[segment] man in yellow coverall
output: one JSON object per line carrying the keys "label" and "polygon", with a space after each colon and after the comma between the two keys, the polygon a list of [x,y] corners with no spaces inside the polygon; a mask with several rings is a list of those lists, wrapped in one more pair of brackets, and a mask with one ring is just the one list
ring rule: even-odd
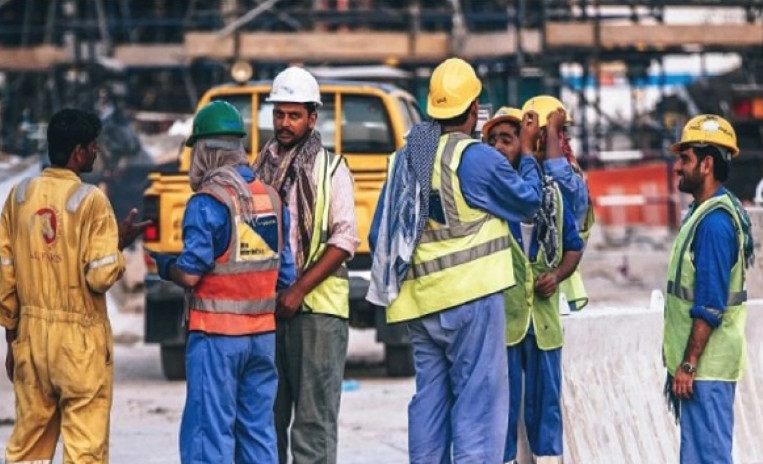
{"label": "man in yellow coverall", "polygon": [[5,327],[8,347],[5,369],[15,388],[16,421],[6,449],[7,463],[51,463],[60,433],[64,442],[64,462],[82,464],[108,462],[109,415],[112,402],[113,374],[112,338],[104,294],[123,274],[125,263],[121,250],[140,234],[149,222],[133,223],[137,210],[133,209],[119,228],[107,197],[98,189],[81,181],[79,175],[91,171],[99,150],[100,120],[93,114],[73,109],[64,109],[55,114],[48,125],[47,136],[51,165],[37,177],[25,179],[13,188],[5,202],[0,220],[0,325]]}

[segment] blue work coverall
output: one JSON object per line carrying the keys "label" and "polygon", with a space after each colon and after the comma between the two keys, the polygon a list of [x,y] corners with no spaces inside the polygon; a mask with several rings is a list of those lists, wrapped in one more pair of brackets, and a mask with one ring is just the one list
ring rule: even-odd
{"label": "blue work coverall", "polygon": [[[561,348],[549,350],[541,350],[538,346],[531,321],[526,337],[519,344],[507,348],[509,380],[509,421],[503,462],[510,462],[516,459],[519,417],[522,404],[522,394],[524,385],[524,418],[530,448],[534,456],[563,456],[563,424],[561,406],[562,369]],[[584,244],[578,233],[573,212],[568,206],[568,202],[564,201],[563,213],[562,251],[582,251]],[[539,248],[537,236],[537,227],[533,227],[528,257],[532,262],[536,259]],[[516,222],[509,222],[511,233],[521,248],[525,248],[520,224]]]}
{"label": "blue work coverall", "polygon": [[[278,380],[275,358],[275,332],[241,336],[217,335],[194,331],[189,334],[186,362],[187,378],[187,397],[180,428],[180,450],[182,463],[224,463],[241,462],[278,463],[273,407]],[[232,225],[228,208],[210,195],[195,195],[189,200],[183,220],[183,234],[184,248],[176,262],[177,267],[189,274],[202,275],[212,269],[216,258],[222,255],[229,246]],[[288,239],[289,221],[288,208],[283,205],[283,244],[277,289],[287,288],[296,278],[296,270]],[[254,173],[247,165],[235,167],[246,182],[254,181]],[[227,428],[222,424],[236,424]]]}
{"label": "blue work coverall", "polygon": [[[416,392],[409,406],[409,456],[411,464],[485,463],[501,462],[507,428],[508,402],[508,377],[506,368],[504,295],[499,292],[407,323],[413,348],[416,376]],[[517,173],[502,155],[486,144],[471,144],[464,152],[457,173],[463,196],[469,207],[482,210],[507,221],[520,221],[533,216],[540,203],[540,169],[533,155],[522,156]],[[373,250],[376,243],[384,196],[382,191],[368,239]],[[484,385],[497,385],[496,389],[487,389]]]}

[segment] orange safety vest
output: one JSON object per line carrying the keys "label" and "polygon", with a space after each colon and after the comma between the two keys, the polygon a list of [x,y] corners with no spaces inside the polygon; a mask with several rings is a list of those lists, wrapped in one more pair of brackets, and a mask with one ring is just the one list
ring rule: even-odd
{"label": "orange safety vest", "polygon": [[[199,282],[189,293],[186,304],[189,310],[189,329],[224,335],[245,335],[266,332],[275,330],[276,287],[280,263],[280,253],[283,248],[283,227],[281,202],[276,191],[257,179],[248,184],[254,200],[255,226],[249,224],[240,219],[240,206],[228,189],[216,186],[204,187],[199,193],[209,194],[228,207],[232,221],[229,245],[225,252],[215,260],[215,267],[203,276]],[[266,227],[277,227],[278,241],[277,250],[273,250],[258,232],[257,224]]]}

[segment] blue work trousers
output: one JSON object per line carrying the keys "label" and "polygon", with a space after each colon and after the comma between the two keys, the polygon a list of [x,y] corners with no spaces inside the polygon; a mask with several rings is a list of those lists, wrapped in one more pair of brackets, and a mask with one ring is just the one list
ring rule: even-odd
{"label": "blue work trousers", "polygon": [[694,381],[692,398],[681,401],[680,424],[681,433],[680,456],[680,464],[733,464],[732,455],[732,445],[734,418],[733,408],[736,382],[712,381],[701,381]]}
{"label": "blue work trousers", "polygon": [[409,332],[413,349],[416,374],[416,392],[410,403],[408,412],[409,434],[409,455],[411,464],[472,464],[499,463],[502,457],[507,426],[508,404],[508,377],[506,369],[504,298],[500,292],[465,304],[409,322]]}
{"label": "blue work trousers", "polygon": [[507,349],[509,381],[509,411],[508,431],[505,442],[504,462],[515,461],[517,454],[518,424],[522,403],[522,394],[524,385],[524,417],[529,445],[534,457],[561,457],[563,453],[563,421],[561,407],[561,382],[562,378],[561,367],[561,348],[545,351],[538,348],[536,338],[532,333],[528,333],[520,343]]}
{"label": "blue work trousers", "polygon": [[273,332],[254,335],[238,336],[213,335],[193,330],[188,337],[186,357],[187,393],[180,431],[180,454],[182,464],[235,463],[278,464],[273,408],[278,380],[275,359],[275,336]]}

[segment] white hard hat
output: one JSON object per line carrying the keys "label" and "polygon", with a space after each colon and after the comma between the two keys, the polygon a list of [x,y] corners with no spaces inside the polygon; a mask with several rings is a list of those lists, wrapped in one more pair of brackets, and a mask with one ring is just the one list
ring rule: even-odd
{"label": "white hard hat", "polygon": [[319,107],[322,103],[318,84],[315,78],[307,71],[300,67],[292,66],[279,73],[274,79],[270,95],[267,99],[268,102],[280,103],[316,103]]}

